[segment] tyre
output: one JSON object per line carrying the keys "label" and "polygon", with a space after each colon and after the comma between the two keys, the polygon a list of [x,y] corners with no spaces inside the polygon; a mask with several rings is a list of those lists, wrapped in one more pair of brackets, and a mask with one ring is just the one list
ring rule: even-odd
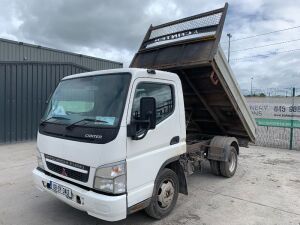
{"label": "tyre", "polygon": [[150,204],[145,210],[148,215],[156,219],[160,219],[168,215],[173,209],[176,204],[178,196],[179,190],[179,182],[177,174],[172,170],[165,168],[158,176],[155,182],[155,186],[153,192],[152,198]]}
{"label": "tyre", "polygon": [[217,176],[221,175],[220,167],[220,163],[219,161],[211,160],[210,161],[210,165],[212,173]]}
{"label": "tyre", "polygon": [[227,162],[220,162],[220,171],[222,175],[222,176],[230,178],[231,177],[235,174],[237,168],[237,164],[238,160],[237,153],[236,149],[232,146],[230,146],[230,150],[229,157]]}

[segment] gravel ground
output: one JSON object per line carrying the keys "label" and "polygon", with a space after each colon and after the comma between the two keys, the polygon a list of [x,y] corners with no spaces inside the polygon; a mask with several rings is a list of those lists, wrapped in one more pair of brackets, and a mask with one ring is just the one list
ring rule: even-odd
{"label": "gravel ground", "polygon": [[214,176],[210,173],[208,164],[204,164],[203,172],[194,174],[188,178],[189,188],[189,196],[180,195],[175,210],[166,218],[160,221],[154,220],[146,216],[144,212],[139,212],[131,215],[125,220],[114,223],[105,222],[92,217],[67,205],[46,193],[39,191],[33,186],[31,172],[36,165],[35,158],[35,143],[21,143],[23,144],[0,145],[0,224],[44,225],[53,224],[57,225],[122,224],[194,224],[211,225],[230,224],[279,224],[277,225],[292,224],[300,225],[300,151],[293,151],[282,149],[276,149],[253,146],[249,148],[241,148],[238,168],[235,176],[229,179]]}

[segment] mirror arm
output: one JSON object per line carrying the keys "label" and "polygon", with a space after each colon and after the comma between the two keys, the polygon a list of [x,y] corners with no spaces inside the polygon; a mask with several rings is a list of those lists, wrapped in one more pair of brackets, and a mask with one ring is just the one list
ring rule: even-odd
{"label": "mirror arm", "polygon": [[132,120],[132,123],[149,123],[150,122],[149,119],[147,120]]}
{"label": "mirror arm", "polygon": [[[150,120],[132,120],[132,123],[129,125],[128,126],[127,131],[129,135],[134,140],[140,140],[144,138],[147,134],[150,128]],[[136,133],[133,134],[133,123],[134,125],[138,124],[139,123],[148,123],[148,126],[147,127],[141,136],[137,136],[139,135]],[[134,127],[135,130],[135,125]]]}
{"label": "mirror arm", "polygon": [[136,135],[131,138],[134,140],[140,140],[144,138],[147,134],[149,130],[148,127],[143,133],[141,136]]}
{"label": "mirror arm", "polygon": [[[153,111],[152,113],[151,111],[147,113],[146,116],[147,119],[141,120],[132,119],[131,123],[128,125],[127,126],[127,136],[132,138],[134,140],[140,140],[144,138],[147,134],[150,129],[154,129],[155,128],[155,124],[153,128],[153,118],[152,120]],[[139,124],[146,124],[147,126],[148,127],[144,128],[146,130],[141,130],[144,132],[137,132],[136,129],[136,125]]]}

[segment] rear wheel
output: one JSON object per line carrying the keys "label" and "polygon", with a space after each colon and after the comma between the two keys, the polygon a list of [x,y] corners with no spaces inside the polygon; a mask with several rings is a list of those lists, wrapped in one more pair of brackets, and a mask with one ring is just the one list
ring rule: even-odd
{"label": "rear wheel", "polygon": [[236,147],[230,146],[230,150],[229,157],[227,162],[220,162],[220,171],[222,175],[222,176],[227,177],[231,177],[235,174],[237,167],[238,158],[237,156],[237,152],[235,148]]}
{"label": "rear wheel", "polygon": [[166,168],[159,174],[157,179],[156,180],[154,189],[150,205],[145,209],[146,213],[150,216],[157,219],[160,219],[166,216],[171,212],[175,205],[177,201],[179,189],[179,183],[177,174],[172,170]]}
{"label": "rear wheel", "polygon": [[210,165],[212,173],[217,176],[221,175],[220,167],[220,163],[219,161],[211,160],[210,161]]}

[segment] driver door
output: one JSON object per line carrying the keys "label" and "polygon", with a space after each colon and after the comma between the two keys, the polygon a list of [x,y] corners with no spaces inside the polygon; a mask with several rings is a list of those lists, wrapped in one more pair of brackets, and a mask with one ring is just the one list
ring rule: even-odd
{"label": "driver door", "polygon": [[142,140],[134,140],[130,137],[127,137],[127,181],[128,203],[129,207],[151,197],[154,185],[154,182],[159,170],[165,161],[177,155],[179,151],[180,146],[175,143],[171,144],[171,140],[179,136],[180,132],[179,114],[177,101],[176,84],[172,81],[155,79],[139,78],[134,81],[128,113],[127,124],[130,124],[132,119],[136,119],[139,115],[140,107],[140,99],[143,97],[154,97],[156,101],[156,129],[150,130]]}

